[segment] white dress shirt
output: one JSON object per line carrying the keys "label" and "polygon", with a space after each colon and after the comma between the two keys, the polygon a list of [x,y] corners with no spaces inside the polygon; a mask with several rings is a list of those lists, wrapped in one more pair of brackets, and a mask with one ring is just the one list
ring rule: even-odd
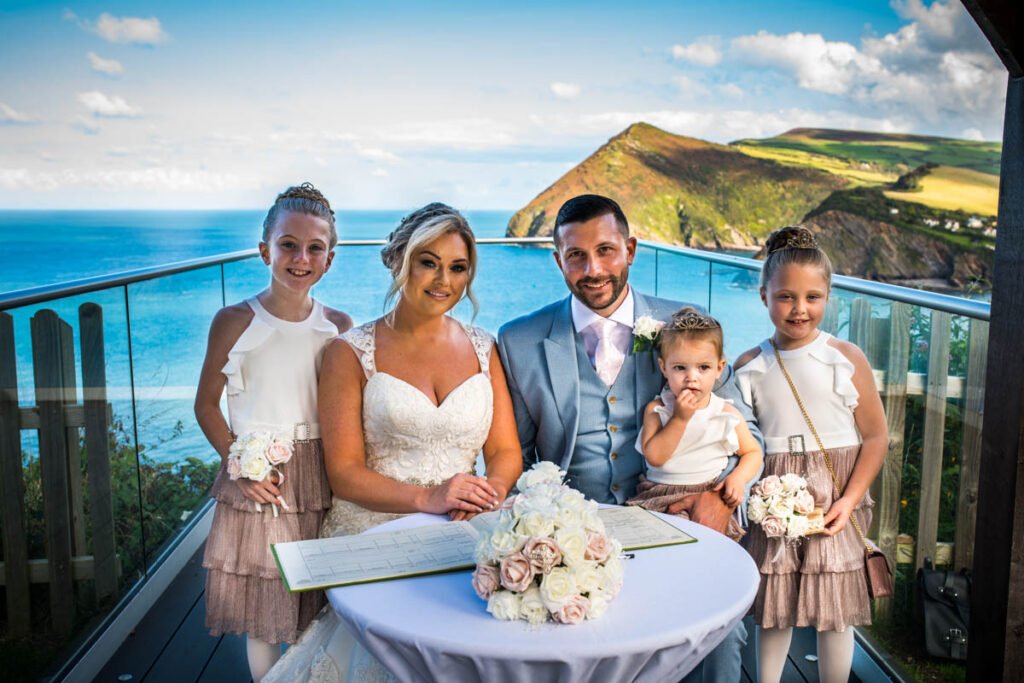
{"label": "white dress shirt", "polygon": [[[581,336],[587,356],[593,366],[595,362],[595,355],[599,339],[599,334],[594,324],[600,321],[603,317],[588,307],[573,295],[571,299],[571,312],[575,331]],[[621,305],[607,318],[617,324],[613,336],[613,343],[623,356],[627,356],[631,347],[634,321],[634,299],[631,288],[627,287],[627,294]]]}

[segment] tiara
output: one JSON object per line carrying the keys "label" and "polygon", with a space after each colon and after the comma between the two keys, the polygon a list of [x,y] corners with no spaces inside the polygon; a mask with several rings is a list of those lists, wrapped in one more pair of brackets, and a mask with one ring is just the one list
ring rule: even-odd
{"label": "tiara", "polygon": [[779,244],[773,245],[769,253],[773,253],[785,249],[802,249],[809,250],[819,248],[813,233],[806,229],[797,229],[789,232],[785,235],[785,239]]}
{"label": "tiara", "polygon": [[721,328],[720,323],[713,318],[691,310],[681,315],[674,316],[666,328],[673,331],[694,330],[703,330]]}

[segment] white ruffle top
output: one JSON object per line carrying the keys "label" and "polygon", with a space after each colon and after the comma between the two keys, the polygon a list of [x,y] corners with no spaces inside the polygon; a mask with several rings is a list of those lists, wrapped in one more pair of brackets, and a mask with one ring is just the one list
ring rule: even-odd
{"label": "white ruffle top", "polygon": [[295,438],[314,438],[318,436],[317,388],[319,372],[326,344],[338,335],[338,328],[325,317],[323,304],[315,300],[310,315],[301,322],[286,321],[271,315],[254,297],[245,301],[254,312],[253,319],[228,353],[228,361],[221,370],[227,381],[226,386],[229,421],[233,432],[238,435],[257,430],[293,432],[295,425],[308,424],[309,430],[295,434]]}
{"label": "white ruffle top", "polygon": [[[854,365],[839,350],[829,344],[831,334],[821,331],[814,341],[798,349],[780,351],[780,355],[800,394],[803,403],[826,449],[853,446],[862,442],[852,413],[858,404],[859,394],[853,383]],[[805,452],[818,451],[818,445],[810,431],[776,359],[770,340],[766,339],[759,346],[760,354],[734,373],[743,399],[752,408],[765,440],[766,454],[791,452],[790,437],[802,437]]]}
{"label": "white ruffle top", "polygon": [[[736,427],[744,418],[724,410],[727,401],[712,393],[707,407],[697,410],[690,419],[683,436],[673,452],[672,457],[660,467],[647,466],[646,479],[656,483],[674,485],[686,485],[699,484],[712,480],[723,472],[728,462],[728,458],[738,450],[739,444]],[[666,386],[659,396],[664,406],[655,407],[654,411],[659,415],[663,427],[668,422],[674,411],[675,397]],[[638,452],[642,452],[642,428],[636,446]]]}

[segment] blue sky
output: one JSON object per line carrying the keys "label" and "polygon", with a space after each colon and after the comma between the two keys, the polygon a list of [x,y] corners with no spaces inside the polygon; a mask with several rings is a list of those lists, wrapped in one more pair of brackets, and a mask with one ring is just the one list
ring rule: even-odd
{"label": "blue sky", "polygon": [[775,135],[798,125],[1000,139],[1007,73],[957,0],[856,1],[576,2],[295,2],[0,2],[0,208],[260,208],[285,185],[311,179],[339,206],[350,208],[407,208],[436,198],[466,208],[517,209],[628,124],[642,119],[677,133],[719,142]]}

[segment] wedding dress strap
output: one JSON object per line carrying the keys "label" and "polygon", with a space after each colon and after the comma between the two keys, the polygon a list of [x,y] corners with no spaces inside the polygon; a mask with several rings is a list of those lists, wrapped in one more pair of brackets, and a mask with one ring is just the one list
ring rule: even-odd
{"label": "wedding dress strap", "polygon": [[367,380],[376,374],[375,359],[375,320],[353,328],[341,336],[353,349],[362,367]]}
{"label": "wedding dress strap", "polygon": [[489,364],[491,356],[491,350],[494,345],[494,338],[486,331],[478,327],[463,323],[463,326],[473,346],[478,359],[481,371],[485,376],[490,377]]}

